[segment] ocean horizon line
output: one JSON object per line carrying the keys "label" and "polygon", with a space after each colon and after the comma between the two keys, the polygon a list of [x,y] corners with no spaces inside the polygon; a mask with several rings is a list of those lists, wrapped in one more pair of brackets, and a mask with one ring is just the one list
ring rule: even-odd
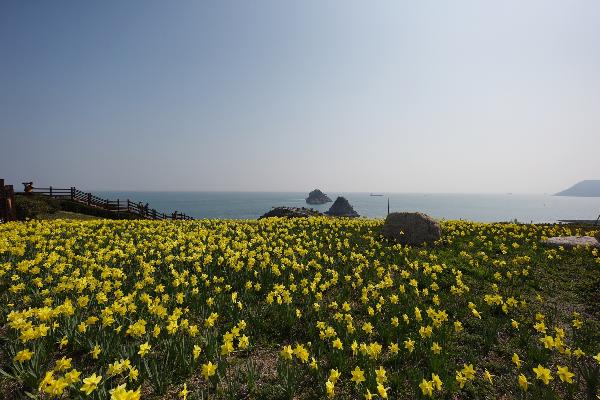
{"label": "ocean horizon line", "polygon": [[[92,193],[241,193],[258,194],[262,193],[267,194],[271,193],[292,194],[298,194],[305,193],[307,196],[310,191],[286,190],[146,190],[112,189],[85,189]],[[408,192],[376,191],[338,191],[332,190],[325,193],[348,194],[373,194],[394,195],[392,194],[415,195],[534,195],[538,196],[542,195],[555,196],[555,193],[523,192],[414,192],[406,191]]]}

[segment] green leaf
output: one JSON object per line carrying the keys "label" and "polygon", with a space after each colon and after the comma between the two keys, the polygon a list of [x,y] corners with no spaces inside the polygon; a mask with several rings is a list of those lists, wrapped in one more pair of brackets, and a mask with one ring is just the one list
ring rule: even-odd
{"label": "green leaf", "polygon": [[16,376],[12,375],[0,368],[0,374],[1,374],[11,379],[16,379]]}

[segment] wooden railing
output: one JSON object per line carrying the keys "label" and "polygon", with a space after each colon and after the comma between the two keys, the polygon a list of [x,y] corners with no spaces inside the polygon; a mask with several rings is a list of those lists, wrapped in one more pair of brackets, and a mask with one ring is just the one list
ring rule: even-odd
{"label": "wooden railing", "polygon": [[47,188],[40,188],[34,187],[24,192],[27,194],[44,195],[60,199],[65,199],[89,206],[117,213],[126,213],[133,214],[143,219],[162,220],[193,220],[194,218],[183,213],[176,211],[170,214],[160,212],[155,209],[151,209],[146,205],[134,202],[128,199],[122,200],[118,199],[114,200],[100,198],[88,192],[84,192],[73,187],[67,189],[63,188],[56,188],[51,186]]}

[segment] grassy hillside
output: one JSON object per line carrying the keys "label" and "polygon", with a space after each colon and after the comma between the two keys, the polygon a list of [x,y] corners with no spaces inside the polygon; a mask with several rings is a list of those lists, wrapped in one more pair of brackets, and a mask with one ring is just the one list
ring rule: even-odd
{"label": "grassy hillside", "polygon": [[46,220],[54,220],[58,219],[73,220],[80,220],[84,221],[93,220],[103,219],[103,218],[81,213],[76,213],[68,211],[57,211],[53,213],[41,214],[36,217],[37,219]]}
{"label": "grassy hillside", "polygon": [[59,219],[57,218],[83,220],[100,218],[113,219],[137,219],[135,215],[124,212],[119,214],[65,199],[57,199],[41,195],[16,195],[15,200],[18,220],[33,219]]}

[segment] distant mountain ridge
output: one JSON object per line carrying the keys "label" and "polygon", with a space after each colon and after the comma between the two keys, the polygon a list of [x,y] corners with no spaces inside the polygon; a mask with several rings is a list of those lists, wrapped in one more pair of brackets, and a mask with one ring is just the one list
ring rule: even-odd
{"label": "distant mountain ridge", "polygon": [[600,197],[600,180],[585,180],[580,182],[579,182],[571,187],[555,194],[557,196],[563,196],[586,197]]}

